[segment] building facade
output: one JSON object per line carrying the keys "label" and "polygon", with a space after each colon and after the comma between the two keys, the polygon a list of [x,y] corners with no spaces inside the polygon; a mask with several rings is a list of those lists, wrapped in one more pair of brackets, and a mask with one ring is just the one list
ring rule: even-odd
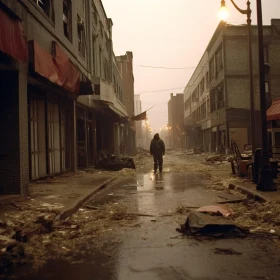
{"label": "building facade", "polygon": [[184,95],[182,94],[177,94],[174,96],[171,92],[170,99],[168,102],[168,125],[171,143],[171,147],[174,149],[180,149],[184,148],[184,144],[183,140],[184,134],[184,125],[183,121],[184,117]]}
{"label": "building facade", "polygon": [[[250,103],[249,60],[249,51],[247,26],[237,26],[231,25],[221,22],[217,28],[202,57],[184,91],[184,120],[186,135],[186,144],[187,148],[192,148],[203,147],[205,151],[220,152],[225,152],[230,149],[230,142],[233,138],[237,143],[241,150],[245,144],[251,143]],[[279,54],[280,50],[280,20],[271,20],[271,26],[263,26],[265,48],[264,46],[265,61],[270,67],[270,72],[266,78],[266,92],[273,98],[280,96],[280,58]],[[258,68],[258,59],[257,26],[252,26],[253,41],[252,39],[254,93],[255,115],[255,141],[259,147],[261,138],[260,123],[259,85]]]}
{"label": "building facade", "polygon": [[[124,106],[127,110],[128,116],[131,117],[135,115],[134,108],[134,86],[133,63],[133,53],[128,51],[125,55],[120,56],[116,57],[118,66],[122,76],[123,82],[123,93],[122,98]],[[136,133],[135,121],[131,121],[130,123],[124,125],[124,136],[125,152],[129,154],[134,154],[136,151],[135,135]]]}
{"label": "building facade", "polygon": [[[142,140],[143,134],[143,129],[144,125],[145,125],[143,121],[136,121],[135,124],[135,130],[136,128],[135,135],[136,139],[135,144],[136,144],[136,148],[143,148],[143,138]],[[140,94],[136,94],[138,95],[134,95],[134,111],[135,115],[138,115],[142,113],[142,106],[140,96]]]}
{"label": "building facade", "polygon": [[105,149],[118,155],[123,126],[121,121],[123,117],[128,117],[128,112],[123,103],[123,77],[117,65],[116,58],[113,52],[112,33],[112,20],[108,19],[101,1],[97,0],[85,0],[81,1],[61,0],[56,1],[46,0],[0,0],[0,86],[1,90],[0,101],[0,124],[1,128],[0,143],[0,193],[22,193],[27,188],[29,181],[44,177],[79,168],[87,168],[95,163],[96,155],[99,150]]}

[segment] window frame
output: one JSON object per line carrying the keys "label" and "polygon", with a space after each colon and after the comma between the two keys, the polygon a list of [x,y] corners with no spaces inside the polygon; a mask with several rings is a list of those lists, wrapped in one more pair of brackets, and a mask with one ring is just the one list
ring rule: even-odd
{"label": "window frame", "polygon": [[[68,40],[72,42],[73,37],[72,34],[72,1],[70,0],[63,0],[63,27],[64,35]],[[64,12],[64,5],[67,1],[68,5],[68,16],[67,18]],[[65,33],[65,28],[64,23],[65,25],[64,17],[65,16],[68,22],[67,21],[68,37]]]}
{"label": "window frame", "polygon": [[78,50],[80,55],[84,58],[85,58],[86,51],[85,38],[85,27],[83,22],[82,21],[81,17],[77,14],[77,28],[78,46]]}
{"label": "window frame", "polygon": [[[29,0],[36,8],[41,14],[45,16],[47,20],[49,20],[51,24],[54,24],[55,22],[55,17],[54,8],[53,3],[54,5],[54,0]],[[42,8],[39,3],[41,2],[45,2],[45,8]]]}

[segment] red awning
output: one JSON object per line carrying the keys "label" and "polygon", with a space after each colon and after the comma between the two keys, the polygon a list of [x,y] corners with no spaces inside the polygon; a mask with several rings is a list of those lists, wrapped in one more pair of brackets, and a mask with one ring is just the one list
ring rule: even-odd
{"label": "red awning", "polygon": [[78,93],[80,88],[80,73],[78,69],[74,65],[68,57],[55,42],[55,47],[56,57],[54,57],[42,48],[34,41],[30,41],[30,45],[32,53],[30,54],[30,58],[33,65],[34,71],[54,83],[64,88],[69,91],[74,93]]}
{"label": "red awning", "polygon": [[13,18],[8,15],[2,10],[0,8],[0,51],[11,56],[19,61],[23,62],[27,62],[28,57],[27,56],[27,43],[24,34],[23,29],[19,20]]}
{"label": "red awning", "polygon": [[33,59],[33,63],[34,71],[54,83],[61,86],[62,84],[59,79],[57,71],[54,63],[54,59],[51,54],[50,54],[38,45],[35,41],[31,41],[30,44],[31,44],[32,54],[31,53],[29,57]]}
{"label": "red awning", "polygon": [[80,88],[80,73],[79,71],[74,65],[67,55],[59,46],[56,42],[53,42],[55,51],[55,56],[54,63],[57,69],[58,76],[61,83],[64,88],[72,92],[78,93]]}
{"label": "red awning", "polygon": [[280,99],[276,99],[272,101],[272,105],[271,106],[267,111],[267,120],[269,121],[276,120],[280,120]]}

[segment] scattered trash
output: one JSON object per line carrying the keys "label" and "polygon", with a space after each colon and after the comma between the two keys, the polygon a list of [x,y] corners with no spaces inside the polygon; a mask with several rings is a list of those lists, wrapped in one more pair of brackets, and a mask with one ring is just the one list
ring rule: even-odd
{"label": "scattered trash", "polygon": [[239,203],[243,202],[244,203],[248,203],[248,199],[235,199],[233,200],[229,200],[216,202],[220,204],[235,203]]}
{"label": "scattered trash", "polygon": [[209,213],[226,217],[234,215],[232,210],[229,206],[223,205],[218,206],[214,205],[212,206],[205,206],[201,207],[196,210],[198,212],[205,213]]}
{"label": "scattered trash", "polygon": [[99,208],[99,207],[88,205],[84,205],[85,208],[94,210],[98,210]]}
{"label": "scattered trash", "polygon": [[227,156],[223,154],[219,154],[217,155],[213,155],[209,156],[206,158],[206,162],[214,163],[217,162],[222,162],[226,161],[227,157]]}
{"label": "scattered trash", "polygon": [[228,249],[224,248],[215,248],[214,250],[214,254],[230,255],[242,255],[242,253],[236,251],[231,248]]}
{"label": "scattered trash", "polygon": [[98,169],[103,169],[107,170],[118,171],[124,168],[128,168],[135,169],[135,165],[133,159],[128,157],[125,157],[119,158],[114,155],[111,154],[107,151],[103,150],[98,153],[96,164],[95,167]]}

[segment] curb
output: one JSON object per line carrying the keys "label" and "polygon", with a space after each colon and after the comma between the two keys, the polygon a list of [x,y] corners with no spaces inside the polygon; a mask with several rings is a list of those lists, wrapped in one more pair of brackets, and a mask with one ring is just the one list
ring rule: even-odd
{"label": "curb", "polygon": [[235,185],[233,184],[229,184],[228,187],[229,189],[236,190],[246,195],[248,199],[252,199],[256,201],[262,202],[264,202],[262,203],[271,201],[268,199],[257,191],[256,191],[244,186]]}
{"label": "curb", "polygon": [[79,208],[89,200],[96,194],[103,189],[105,189],[108,185],[110,183],[116,179],[117,178],[112,178],[110,179],[109,179],[99,185],[91,192],[76,202],[75,205],[69,208],[64,210],[64,211],[57,215],[54,221],[61,220],[65,220],[79,210]]}

